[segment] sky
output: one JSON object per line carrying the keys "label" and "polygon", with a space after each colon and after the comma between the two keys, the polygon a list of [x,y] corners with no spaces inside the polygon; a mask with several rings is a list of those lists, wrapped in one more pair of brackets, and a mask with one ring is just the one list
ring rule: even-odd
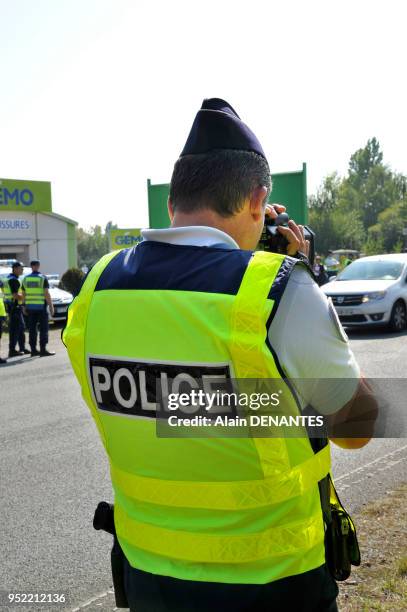
{"label": "sky", "polygon": [[228,100],[259,138],[274,173],[299,170],[307,162],[309,194],[316,191],[324,176],[334,171],[346,174],[350,155],[375,135],[381,144],[385,162],[395,170],[407,174],[406,51],[405,29],[407,6],[404,0],[279,0],[231,0],[171,0],[0,0],[0,64],[1,84],[0,107],[0,178],[51,180],[54,212],[67,216],[87,228],[112,221],[122,227],[148,227],[147,177],[154,183],[169,182],[174,164],[182,149],[197,110],[205,97],[220,97]]}

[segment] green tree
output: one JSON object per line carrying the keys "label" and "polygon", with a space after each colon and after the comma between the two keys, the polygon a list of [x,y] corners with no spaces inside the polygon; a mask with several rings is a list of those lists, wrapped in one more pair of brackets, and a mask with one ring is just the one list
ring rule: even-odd
{"label": "green tree", "polygon": [[309,214],[309,222],[316,235],[316,251],[326,254],[330,249],[343,248],[360,249],[365,240],[364,227],[358,207],[355,203],[358,197],[357,191],[339,177],[336,172],[324,178],[323,182],[316,195],[310,197],[309,202],[310,207]]}
{"label": "green tree", "polygon": [[402,194],[406,192],[406,185],[405,178],[401,175],[394,175],[391,171],[383,162],[383,154],[380,148],[380,144],[376,138],[371,138],[367,143],[365,147],[355,152],[350,158],[348,175],[344,181],[342,188],[342,195],[341,202],[348,210],[359,211],[366,230],[377,222],[378,215],[383,211],[401,199]]}
{"label": "green tree", "polygon": [[373,168],[367,179],[361,189],[361,196],[363,200],[363,216],[364,224],[366,228],[374,224],[381,212],[393,205],[398,199],[397,187],[394,181],[392,172],[384,166],[378,166]]}
{"label": "green tree", "polygon": [[373,255],[380,254],[384,252],[384,242],[382,237],[380,234],[380,230],[377,226],[373,226],[369,228],[368,237],[363,247],[363,253],[366,255]]}
{"label": "green tree", "polygon": [[310,196],[308,201],[309,209],[309,224],[315,233],[316,237],[315,241],[316,251],[320,253],[326,253],[327,251],[336,247],[338,240],[338,236],[334,224],[332,213],[336,209],[338,202],[338,197],[341,181],[337,173],[332,173],[324,178],[321,186],[318,190],[316,196]]}
{"label": "green tree", "polygon": [[393,252],[403,242],[402,229],[407,226],[407,177],[401,174],[395,173],[383,163],[383,155],[377,138],[371,138],[364,147],[358,150],[350,157],[348,175],[341,180],[335,172],[325,177],[316,195],[309,198],[309,217],[311,227],[315,230],[317,249],[322,252],[336,248],[352,248],[371,253],[384,252]]}
{"label": "green tree", "polygon": [[78,294],[82,285],[84,274],[81,269],[75,268],[69,268],[63,275],[61,279],[60,285],[61,289],[63,289],[71,293],[75,296]]}
{"label": "green tree", "polygon": [[351,249],[360,250],[365,240],[365,229],[360,215],[357,211],[351,215],[346,211],[339,208],[332,213],[332,221],[336,239],[336,248]]}
{"label": "green tree", "polygon": [[84,265],[89,268],[93,266],[103,255],[109,252],[109,230],[118,227],[109,221],[104,230],[98,225],[91,227],[90,231],[87,231],[82,228],[77,229],[78,264],[81,269]]}
{"label": "green tree", "polygon": [[351,156],[349,164],[349,180],[356,189],[359,189],[363,181],[367,180],[372,168],[382,165],[383,155],[380,149],[379,141],[374,137],[368,141],[365,147],[358,150]]}
{"label": "green tree", "polygon": [[339,191],[341,184],[341,180],[338,174],[335,172],[328,175],[324,178],[321,186],[314,197],[312,194],[309,198],[309,205],[312,209],[327,213],[337,208]]}
{"label": "green tree", "polygon": [[399,202],[387,208],[378,215],[378,222],[370,227],[368,231],[368,242],[371,237],[378,243],[382,245],[383,251],[388,253],[395,252],[400,252],[403,244],[403,225],[401,215],[403,204]]}

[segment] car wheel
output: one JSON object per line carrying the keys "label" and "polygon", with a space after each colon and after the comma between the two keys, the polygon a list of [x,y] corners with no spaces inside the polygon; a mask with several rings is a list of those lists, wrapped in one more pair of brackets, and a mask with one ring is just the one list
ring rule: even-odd
{"label": "car wheel", "polygon": [[389,326],[392,331],[396,332],[400,332],[406,329],[407,325],[407,313],[405,304],[401,301],[397,301],[393,306],[389,322]]}

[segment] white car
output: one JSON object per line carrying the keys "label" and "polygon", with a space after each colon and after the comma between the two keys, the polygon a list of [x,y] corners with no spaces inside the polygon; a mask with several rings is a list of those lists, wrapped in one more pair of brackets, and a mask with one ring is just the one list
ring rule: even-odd
{"label": "white car", "polygon": [[47,275],[50,289],[51,288],[58,288],[60,284],[60,280],[56,279],[49,279]]}
{"label": "white car", "polygon": [[72,294],[64,290],[54,287],[50,284],[49,292],[51,297],[54,308],[54,316],[49,318],[52,321],[62,321],[66,319],[67,315],[67,311],[70,304],[73,300]]}
{"label": "white car", "polygon": [[387,325],[394,331],[400,332],[407,328],[407,254],[386,254],[374,256],[364,257],[351,263],[332,281],[320,287],[327,296],[331,298],[342,324],[346,326],[360,326]]}

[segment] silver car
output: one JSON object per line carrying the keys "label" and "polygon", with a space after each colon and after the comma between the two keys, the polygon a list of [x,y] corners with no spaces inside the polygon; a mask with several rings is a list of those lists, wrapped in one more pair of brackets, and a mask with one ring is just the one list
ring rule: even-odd
{"label": "silver car", "polygon": [[331,298],[342,324],[346,326],[374,326],[387,324],[393,331],[400,332],[406,329],[407,325],[407,254],[386,254],[361,258],[351,263],[332,281],[320,287],[327,296]]}

